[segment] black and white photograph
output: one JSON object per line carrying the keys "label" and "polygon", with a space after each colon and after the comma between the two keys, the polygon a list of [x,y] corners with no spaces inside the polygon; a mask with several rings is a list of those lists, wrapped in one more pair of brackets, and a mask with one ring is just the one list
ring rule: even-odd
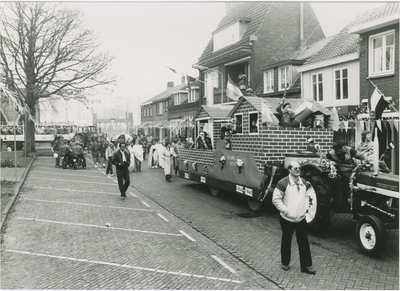
{"label": "black and white photograph", "polygon": [[0,2],[1,227],[0,290],[399,290],[399,171],[400,1],[160,1],[16,1]]}

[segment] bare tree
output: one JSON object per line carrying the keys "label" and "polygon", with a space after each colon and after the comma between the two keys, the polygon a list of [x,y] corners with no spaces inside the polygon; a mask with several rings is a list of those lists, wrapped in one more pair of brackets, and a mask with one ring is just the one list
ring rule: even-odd
{"label": "bare tree", "polygon": [[64,7],[60,4],[41,2],[11,2],[0,7],[0,16],[2,27],[0,31],[0,59],[2,70],[2,79],[10,90],[16,92],[21,106],[26,109],[25,120],[25,154],[35,151],[34,120],[28,116],[35,116],[36,111],[35,106],[41,98],[49,98],[53,95],[58,95],[68,99],[73,98],[83,101],[88,90],[104,85],[114,83],[115,78],[107,75],[107,69],[113,58],[106,53],[97,52],[98,48],[97,40],[92,30],[83,29],[83,18],[81,13],[75,10]]}

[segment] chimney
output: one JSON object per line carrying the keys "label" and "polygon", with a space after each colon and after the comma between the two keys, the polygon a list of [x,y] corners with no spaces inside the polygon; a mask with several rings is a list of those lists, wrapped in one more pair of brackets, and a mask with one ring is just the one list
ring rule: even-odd
{"label": "chimney", "polygon": [[174,87],[174,82],[170,81],[168,82],[167,83],[167,89]]}

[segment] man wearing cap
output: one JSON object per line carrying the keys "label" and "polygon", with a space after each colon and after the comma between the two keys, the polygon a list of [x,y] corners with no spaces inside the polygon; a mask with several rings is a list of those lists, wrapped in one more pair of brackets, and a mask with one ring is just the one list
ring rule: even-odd
{"label": "man wearing cap", "polygon": [[285,98],[283,98],[281,103],[280,103],[276,109],[280,116],[279,120],[280,120],[279,124],[283,127],[293,127],[292,121],[293,122],[295,118],[295,113],[291,111],[291,105],[289,102],[285,102]]}
{"label": "man wearing cap", "polygon": [[126,145],[125,141],[121,141],[119,148],[114,154],[112,159],[112,163],[117,166],[116,167],[116,171],[119,188],[121,195],[121,199],[125,200],[126,196],[126,192],[130,184],[130,177],[128,168],[130,164],[130,158],[131,160],[130,154],[128,150],[126,150]]}

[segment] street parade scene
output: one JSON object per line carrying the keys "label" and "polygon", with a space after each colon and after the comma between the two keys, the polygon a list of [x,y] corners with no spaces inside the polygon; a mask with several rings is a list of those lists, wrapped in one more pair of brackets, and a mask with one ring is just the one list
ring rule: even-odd
{"label": "street parade scene", "polygon": [[12,1],[0,3],[1,125],[1,267],[0,286],[2,290],[298,290],[399,290],[399,71],[399,32],[400,4],[396,2],[293,2],[289,1],[223,2],[156,2],[150,1],[102,2],[27,2]]}

